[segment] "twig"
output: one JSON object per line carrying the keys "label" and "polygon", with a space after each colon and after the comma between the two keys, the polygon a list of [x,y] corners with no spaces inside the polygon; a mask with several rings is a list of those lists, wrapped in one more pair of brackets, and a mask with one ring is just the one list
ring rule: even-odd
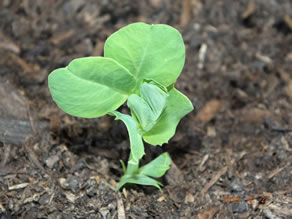
{"label": "twig", "polygon": [[292,128],[288,128],[276,127],[271,127],[271,131],[280,132],[292,132]]}
{"label": "twig", "polygon": [[182,11],[180,19],[180,23],[183,27],[184,26],[189,23],[191,16],[191,4],[190,0],[183,0],[182,3]]}
{"label": "twig", "polygon": [[284,167],[279,168],[281,167],[278,167],[269,173],[266,177],[267,181],[268,180],[272,178],[276,175],[278,174],[283,170],[289,166],[290,166],[291,163],[286,164]]}
{"label": "twig", "polygon": [[206,184],[204,188],[203,188],[201,192],[202,198],[203,200],[205,195],[205,194],[209,189],[211,187],[216,183],[219,178],[227,172],[228,167],[227,166],[218,171],[216,175],[210,180],[210,182]]}
{"label": "twig", "polygon": [[120,193],[118,193],[117,198],[117,203],[118,215],[118,219],[126,219],[125,211],[124,206]]}

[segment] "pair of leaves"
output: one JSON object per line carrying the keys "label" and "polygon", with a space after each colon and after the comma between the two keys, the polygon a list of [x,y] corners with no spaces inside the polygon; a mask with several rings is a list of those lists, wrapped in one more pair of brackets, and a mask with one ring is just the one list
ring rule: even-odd
{"label": "pair of leaves", "polygon": [[169,168],[171,164],[171,159],[168,153],[166,152],[165,152],[138,170],[137,174],[129,174],[128,176],[127,172],[121,179],[119,185],[117,189],[118,190],[123,186],[128,183],[144,185],[149,185],[154,186],[158,188],[162,185],[161,183],[151,177],[158,178],[164,175],[165,173]]}
{"label": "pair of leaves", "polygon": [[175,29],[167,25],[150,25],[143,23],[134,23],[123,28],[113,34],[106,40],[104,50],[104,57],[93,57],[79,58],[72,61],[67,67],[58,69],[52,72],[49,76],[49,88],[53,98],[59,107],[69,114],[80,117],[91,118],[102,116],[116,109],[124,103],[129,95],[134,93],[141,85],[144,79],[148,79],[156,81],[164,86],[168,86],[175,82],[183,67],[185,58],[185,50],[183,40],[180,33]]}
{"label": "pair of leaves", "polygon": [[[93,118],[102,116],[115,110],[119,107],[127,100],[130,95],[139,94],[139,90],[145,79],[155,81],[165,87],[173,85],[182,70],[185,60],[185,48],[181,34],[175,29],[167,25],[160,24],[156,25],[150,25],[143,23],[134,23],[123,28],[111,35],[106,41],[104,49],[104,57],[90,57],[75,59],[68,66],[64,68],[57,69],[50,74],[48,79],[48,83],[50,91],[54,100],[61,109],[67,113],[75,116],[87,118]],[[143,138],[147,142],[153,145],[160,145],[167,142],[173,135],[179,120],[194,108],[186,97],[174,88],[169,91],[169,96],[164,109],[157,123],[154,127],[149,123],[145,122]]]}

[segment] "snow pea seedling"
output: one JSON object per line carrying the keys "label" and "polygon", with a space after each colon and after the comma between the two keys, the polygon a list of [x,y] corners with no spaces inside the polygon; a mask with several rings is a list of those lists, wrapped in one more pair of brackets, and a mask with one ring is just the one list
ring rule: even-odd
{"label": "snow pea seedling", "polygon": [[[177,126],[182,117],[193,110],[193,106],[187,97],[175,88],[174,84],[181,72],[185,61],[185,48],[181,34],[173,27],[163,24],[151,25],[138,22],[124,27],[111,35],[106,41],[104,47],[104,57],[87,57],[74,59],[67,67],[57,69],[50,73],[48,80],[49,89],[53,99],[64,112],[74,116],[86,118],[94,118],[109,115],[113,116],[118,120],[122,120],[127,128],[130,141],[130,154],[127,166],[121,161],[124,173],[118,186],[117,191],[126,184],[150,185],[159,188],[163,185],[155,179],[163,176],[170,166],[172,160],[167,152],[162,154],[144,166],[139,167],[139,162],[145,153],[143,141],[155,146],[167,143],[174,134]],[[120,113],[116,110],[126,101],[132,115]]]}

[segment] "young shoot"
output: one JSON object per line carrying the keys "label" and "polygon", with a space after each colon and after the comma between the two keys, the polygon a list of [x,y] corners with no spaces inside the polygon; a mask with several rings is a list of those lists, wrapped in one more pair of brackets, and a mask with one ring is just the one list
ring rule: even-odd
{"label": "young shoot", "polygon": [[[74,59],[67,67],[57,69],[49,74],[48,83],[52,98],[63,111],[71,115],[84,118],[93,118],[110,115],[123,122],[128,130],[130,142],[130,153],[127,166],[122,162],[124,173],[119,184],[117,191],[126,184],[150,185],[159,188],[162,184],[153,178],[162,177],[171,165],[171,159],[168,153],[162,154],[144,166],[140,167],[139,162],[144,155],[144,141],[154,146],[165,144],[174,135],[177,126],[182,117],[193,110],[193,106],[189,99],[173,86],[181,72],[185,61],[185,48],[181,34],[173,27],[163,24],[151,25],[143,23],[133,23],[118,30],[107,39],[104,46],[104,57],[87,57]],[[116,111],[125,101],[132,114],[129,115]]]}

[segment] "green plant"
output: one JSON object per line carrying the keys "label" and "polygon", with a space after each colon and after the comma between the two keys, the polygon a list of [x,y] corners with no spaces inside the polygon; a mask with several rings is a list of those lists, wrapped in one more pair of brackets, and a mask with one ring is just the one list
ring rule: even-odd
{"label": "green plant", "polygon": [[[164,153],[144,166],[139,168],[139,160],[144,156],[144,148],[143,141],[155,146],[167,143],[174,134],[177,126],[182,117],[194,109],[187,97],[174,88],[174,83],[180,74],[185,62],[185,48],[181,34],[175,29],[170,26],[161,24],[155,25],[150,25],[143,23],[133,23],[115,32],[106,40],[104,48],[104,57],[89,57],[74,59],[67,67],[54,70],[48,77],[49,88],[53,99],[62,110],[71,115],[86,118],[99,117],[108,114],[124,122],[128,130],[131,150],[127,166],[122,162],[124,173],[117,189],[128,183],[154,186],[160,188],[161,183],[152,178],[162,177],[170,167],[171,161],[169,154]],[[115,111],[126,101],[132,116]]]}

